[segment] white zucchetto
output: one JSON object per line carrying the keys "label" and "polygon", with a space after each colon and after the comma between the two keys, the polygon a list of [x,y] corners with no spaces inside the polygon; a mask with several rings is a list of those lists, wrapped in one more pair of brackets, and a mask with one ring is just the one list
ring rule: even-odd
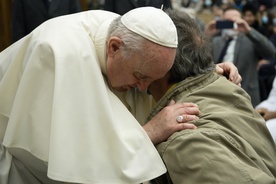
{"label": "white zucchetto", "polygon": [[157,44],[168,47],[176,48],[178,43],[177,32],[176,28],[173,22],[169,16],[162,10],[157,8],[151,7],[142,7],[140,8],[136,8],[128,12],[121,17],[122,22],[128,29]]}

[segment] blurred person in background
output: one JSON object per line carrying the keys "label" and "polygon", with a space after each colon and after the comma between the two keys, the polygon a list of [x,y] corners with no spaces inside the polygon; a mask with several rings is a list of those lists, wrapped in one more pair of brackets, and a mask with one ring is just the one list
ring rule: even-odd
{"label": "blurred person in background", "polygon": [[[252,105],[255,106],[260,103],[260,96],[258,74],[257,66],[260,58],[271,58],[275,57],[276,51],[275,47],[270,40],[250,26],[241,16],[242,16],[240,12],[237,8],[230,6],[224,10],[223,19],[233,22],[232,27],[233,28],[221,29],[221,35],[213,37],[213,54],[215,63],[219,63],[227,61],[232,62],[236,65],[243,79],[241,85],[244,90],[251,96]],[[216,28],[216,21],[214,20],[207,25],[205,30],[207,34],[211,35],[215,35],[218,31]]]}
{"label": "blurred person in background", "polygon": [[[272,83],[275,75],[275,70],[273,62],[274,58],[271,58],[264,56],[263,57],[259,56],[259,61],[257,66],[260,94],[260,99],[261,101],[266,99],[272,87]],[[258,8],[255,4],[251,3],[246,3],[243,7],[242,9],[243,19],[247,22],[249,26],[253,28],[268,38],[270,34],[270,31],[260,23],[260,15],[258,9]]]}
{"label": "blurred person in background", "polygon": [[122,15],[132,9],[140,7],[151,6],[156,8],[160,8],[163,7],[163,9],[171,8],[172,7],[171,0],[105,0],[103,9],[109,11],[117,13],[121,15]]}
{"label": "blurred person in background", "polygon": [[258,8],[255,7],[257,6],[251,3],[246,3],[243,7],[241,13],[242,11],[242,16],[244,20],[248,23],[248,25],[261,33],[266,36],[268,36],[268,31],[266,31],[265,27],[263,27],[259,21],[259,16]]}
{"label": "blurred person in background", "polygon": [[42,23],[47,20],[58,16],[76,13],[81,11],[81,6],[79,0],[13,0],[12,27],[12,42],[14,42],[25,36]]}
{"label": "blurred person in background", "polygon": [[204,3],[204,1],[202,0],[172,0],[172,5],[173,9],[182,9],[180,8],[189,9],[193,9],[194,13],[197,14],[202,11]]}

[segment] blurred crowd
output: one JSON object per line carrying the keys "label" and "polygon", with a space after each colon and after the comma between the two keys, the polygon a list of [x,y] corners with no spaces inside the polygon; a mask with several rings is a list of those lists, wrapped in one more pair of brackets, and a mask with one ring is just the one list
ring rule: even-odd
{"label": "blurred crowd", "polygon": [[243,18],[247,21],[249,25],[257,30],[267,37],[273,37],[273,42],[275,43],[276,19],[276,0],[172,0],[172,4],[173,8],[183,8],[191,11],[198,15],[198,14],[207,13],[213,14],[216,20],[222,19],[223,14],[223,10],[229,6],[233,6],[240,10],[242,13]]}

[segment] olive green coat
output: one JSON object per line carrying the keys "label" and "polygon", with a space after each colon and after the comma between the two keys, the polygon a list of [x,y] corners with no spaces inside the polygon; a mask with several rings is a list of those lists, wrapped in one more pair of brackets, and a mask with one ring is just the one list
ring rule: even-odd
{"label": "olive green coat", "polygon": [[185,130],[175,133],[166,141],[158,145],[157,148],[169,172],[153,182],[167,184],[171,183],[178,184],[201,184],[205,183],[216,184],[247,184],[251,183],[262,184],[269,184],[276,183],[276,152],[275,145],[266,127],[263,118],[255,111],[250,102],[249,95],[240,87],[226,80],[227,79],[212,72],[207,74],[187,79],[181,82],[171,90],[158,102],[149,119],[158,112],[172,99],[178,102],[192,102],[197,104],[201,112],[199,120],[193,122],[198,128],[194,130]]}

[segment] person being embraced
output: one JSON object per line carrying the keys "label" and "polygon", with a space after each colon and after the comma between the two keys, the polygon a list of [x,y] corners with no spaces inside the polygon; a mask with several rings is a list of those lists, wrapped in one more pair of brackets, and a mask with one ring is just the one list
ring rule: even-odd
{"label": "person being embraced", "polygon": [[[168,171],[163,175],[154,180],[153,183],[162,183],[166,184],[171,183],[183,184],[206,183],[226,183],[230,184],[237,183],[275,183],[276,179],[276,152],[275,145],[262,117],[257,112],[251,104],[250,97],[247,92],[237,85],[230,82],[223,76],[214,73],[215,66],[213,62],[210,40],[200,29],[196,21],[183,12],[172,10],[167,12],[177,27],[179,43],[174,64],[170,70],[163,78],[153,82],[148,89],[149,92],[157,102],[155,107],[147,119],[150,120],[154,115],[162,110],[170,100],[174,99],[177,103],[186,102],[192,102],[198,105],[200,110],[199,119],[189,122],[195,125],[197,129],[188,129],[177,132],[161,143],[156,145],[156,147],[164,162]],[[177,116],[177,120],[182,118]]]}

